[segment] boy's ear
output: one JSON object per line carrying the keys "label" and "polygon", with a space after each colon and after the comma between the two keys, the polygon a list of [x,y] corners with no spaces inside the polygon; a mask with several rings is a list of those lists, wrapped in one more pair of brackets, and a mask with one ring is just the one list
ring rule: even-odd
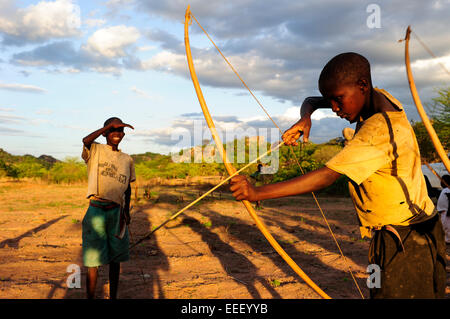
{"label": "boy's ear", "polygon": [[369,84],[367,80],[363,78],[357,81],[357,83],[360,88],[363,94],[364,93],[369,89]]}

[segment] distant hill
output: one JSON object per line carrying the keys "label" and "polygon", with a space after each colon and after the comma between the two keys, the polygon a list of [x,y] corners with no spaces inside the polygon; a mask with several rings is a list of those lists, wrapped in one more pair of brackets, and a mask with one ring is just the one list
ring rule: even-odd
{"label": "distant hill", "polygon": [[163,155],[158,153],[146,152],[147,153],[137,154],[132,154],[131,157],[133,158],[135,165],[144,162],[152,161],[167,162],[171,162],[171,156],[167,155]]}
{"label": "distant hill", "polygon": [[60,161],[49,155],[42,155],[38,157],[33,156],[28,154],[24,155],[13,155],[7,152],[0,148],[0,161],[4,163],[5,164],[11,164],[25,162],[34,162],[40,164],[46,168],[49,169],[56,163]]}
{"label": "distant hill", "polygon": [[0,147],[0,160],[6,163],[10,163],[15,161],[15,156],[10,154],[2,149]]}
{"label": "distant hill", "polygon": [[50,164],[48,165],[52,166],[56,163],[60,161],[51,156],[47,155],[42,155],[37,158],[37,159],[44,162]]}

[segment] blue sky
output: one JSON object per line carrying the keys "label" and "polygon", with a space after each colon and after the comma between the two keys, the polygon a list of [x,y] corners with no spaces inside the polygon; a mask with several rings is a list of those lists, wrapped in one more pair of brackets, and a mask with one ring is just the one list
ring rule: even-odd
{"label": "blue sky", "polygon": [[[403,103],[410,119],[418,120],[409,92],[403,60],[404,44],[398,42],[409,24],[439,59],[432,59],[414,37],[411,43],[412,67],[422,101],[429,102],[436,94],[434,89],[449,85],[450,79],[437,62],[441,62],[450,70],[450,1],[282,1],[241,0],[217,1],[146,0],[42,1],[1,0],[0,7],[0,132],[2,136],[0,147],[13,154],[51,155],[59,159],[80,155],[82,138],[100,127],[108,117],[117,116],[136,127],[134,131],[128,131],[121,147],[127,153],[159,152],[167,153],[185,145],[177,143],[177,132],[194,129],[193,120],[202,120],[198,102],[189,76],[184,49],[184,12],[189,2],[192,12],[220,47],[282,129],[286,129],[297,120],[300,105],[307,96],[319,95],[317,81],[321,68],[328,60],[340,53],[350,51],[361,53],[371,61],[373,81],[376,86],[386,89]],[[218,127],[244,131],[250,129],[271,128],[272,124],[194,23],[190,38],[197,71],[205,97]],[[310,139],[314,142],[323,142],[340,135],[342,128],[350,125],[323,110],[315,115]],[[380,11],[380,28],[370,28],[366,21],[374,11],[367,11],[369,4],[376,4]]]}

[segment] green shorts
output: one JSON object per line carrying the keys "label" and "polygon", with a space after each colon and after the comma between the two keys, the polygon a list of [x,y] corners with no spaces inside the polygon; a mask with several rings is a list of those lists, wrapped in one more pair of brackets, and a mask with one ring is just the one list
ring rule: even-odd
{"label": "green shorts", "polygon": [[[120,206],[112,208],[106,209],[90,205],[83,219],[82,226],[82,238],[83,262],[86,267],[95,267],[113,262],[121,262],[129,260],[129,242],[128,231],[127,229],[124,236],[121,240],[114,235],[119,235],[120,223]],[[97,206],[107,207],[110,203],[95,201],[91,201]]]}

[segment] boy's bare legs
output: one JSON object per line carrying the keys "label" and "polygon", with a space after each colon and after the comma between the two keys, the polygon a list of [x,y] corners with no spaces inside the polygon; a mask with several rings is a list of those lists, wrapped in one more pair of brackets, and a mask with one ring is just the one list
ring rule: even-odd
{"label": "boy's bare legs", "polygon": [[110,299],[116,299],[117,297],[118,286],[119,282],[120,270],[120,263],[112,262],[109,265],[109,273],[110,293]]}
{"label": "boy's bare legs", "polygon": [[[120,271],[120,263],[111,262],[109,266],[109,271],[110,293],[110,299],[116,299],[117,295],[119,279]],[[98,267],[88,267],[87,270],[86,282],[87,290],[87,299],[95,299],[95,293],[97,281],[98,273]]]}
{"label": "boy's bare legs", "polygon": [[86,282],[87,290],[87,298],[90,299],[95,299],[95,293],[97,281],[98,271],[98,267],[88,267],[87,270]]}

